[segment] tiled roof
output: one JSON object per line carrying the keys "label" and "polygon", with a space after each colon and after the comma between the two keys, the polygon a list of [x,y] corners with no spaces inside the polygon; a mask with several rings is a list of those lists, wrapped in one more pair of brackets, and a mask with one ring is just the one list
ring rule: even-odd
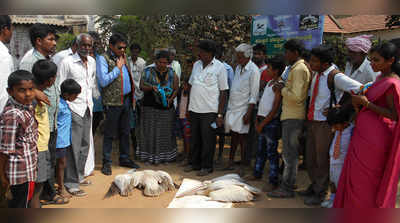
{"label": "tiled roof", "polygon": [[324,19],[324,32],[329,33],[344,33],[345,31],[338,26],[332,18],[331,16],[326,15]]}
{"label": "tiled roof", "polygon": [[78,16],[66,15],[68,16],[60,15],[11,15],[12,23],[15,24],[29,24],[42,23],[50,25],[63,26],[86,24],[87,20],[82,16]]}
{"label": "tiled roof", "polygon": [[371,31],[384,30],[389,29],[385,26],[386,22],[385,20],[388,15],[356,15],[353,16],[337,19],[338,23],[344,28],[340,29],[329,16],[325,16],[324,32],[331,33],[354,33]]}

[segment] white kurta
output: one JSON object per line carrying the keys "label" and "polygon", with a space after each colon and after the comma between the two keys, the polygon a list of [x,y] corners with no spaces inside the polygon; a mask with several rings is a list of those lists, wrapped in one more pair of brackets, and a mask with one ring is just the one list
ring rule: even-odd
{"label": "white kurta", "polygon": [[7,89],[7,82],[9,75],[13,72],[15,68],[14,69],[13,59],[9,52],[8,48],[0,41],[0,59],[1,57],[0,64],[0,113],[1,113],[9,97],[9,96],[6,89]]}
{"label": "white kurta", "polygon": [[225,118],[225,128],[226,132],[232,131],[241,134],[247,134],[249,130],[249,124],[245,125],[243,121],[243,117],[246,113],[250,104],[256,104],[259,92],[260,75],[259,68],[250,60],[244,68],[240,65],[238,65],[235,71],[235,74],[230,91],[228,105],[228,107]]}

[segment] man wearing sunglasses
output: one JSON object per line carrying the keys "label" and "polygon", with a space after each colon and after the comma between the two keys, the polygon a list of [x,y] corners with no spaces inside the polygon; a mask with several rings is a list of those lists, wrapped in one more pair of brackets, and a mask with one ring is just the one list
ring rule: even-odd
{"label": "man wearing sunglasses", "polygon": [[106,116],[105,123],[105,129],[103,143],[103,166],[101,171],[105,175],[111,175],[112,173],[111,167],[112,159],[112,143],[114,138],[118,137],[119,141],[119,150],[120,154],[119,159],[119,165],[123,167],[134,168],[139,168],[139,166],[130,159],[130,147],[129,143],[130,127],[130,118],[129,114],[130,108],[134,102],[134,96],[133,98],[134,89],[133,78],[128,65],[126,56],[127,40],[122,34],[116,33],[109,38],[109,49],[96,61],[97,77],[102,90],[102,98]]}

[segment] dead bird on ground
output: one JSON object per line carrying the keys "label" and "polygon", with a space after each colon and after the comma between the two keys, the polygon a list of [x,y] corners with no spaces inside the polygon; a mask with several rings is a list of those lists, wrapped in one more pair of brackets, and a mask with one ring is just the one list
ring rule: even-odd
{"label": "dead bird on ground", "polygon": [[217,201],[230,202],[246,202],[254,200],[262,192],[258,189],[245,183],[243,179],[237,174],[228,174],[223,176],[212,179],[213,180],[203,181],[200,186],[190,189],[179,194],[175,197],[179,198],[190,195],[204,195],[209,197],[213,200]]}
{"label": "dead bird on ground", "polygon": [[175,185],[171,177],[167,172],[159,170],[157,171],[152,170],[148,170],[136,171],[136,169],[132,169],[126,173],[117,175],[111,185],[109,189],[103,199],[119,194],[122,196],[128,196],[135,188],[142,189],[145,196],[155,197],[167,191],[175,190]]}

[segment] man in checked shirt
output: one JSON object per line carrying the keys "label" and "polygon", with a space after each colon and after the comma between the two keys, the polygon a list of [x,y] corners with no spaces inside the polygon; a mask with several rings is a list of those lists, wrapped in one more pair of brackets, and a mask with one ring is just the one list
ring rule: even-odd
{"label": "man in checked shirt", "polygon": [[34,117],[34,111],[32,103],[35,96],[34,91],[33,75],[30,72],[22,70],[17,70],[10,75],[8,79],[8,86],[7,91],[10,96],[0,117],[0,180],[3,187],[7,188],[9,187],[12,194],[12,200],[9,201],[8,208],[27,208],[33,194],[35,182],[37,175],[37,160],[38,152],[37,147],[38,131],[38,127]]}

